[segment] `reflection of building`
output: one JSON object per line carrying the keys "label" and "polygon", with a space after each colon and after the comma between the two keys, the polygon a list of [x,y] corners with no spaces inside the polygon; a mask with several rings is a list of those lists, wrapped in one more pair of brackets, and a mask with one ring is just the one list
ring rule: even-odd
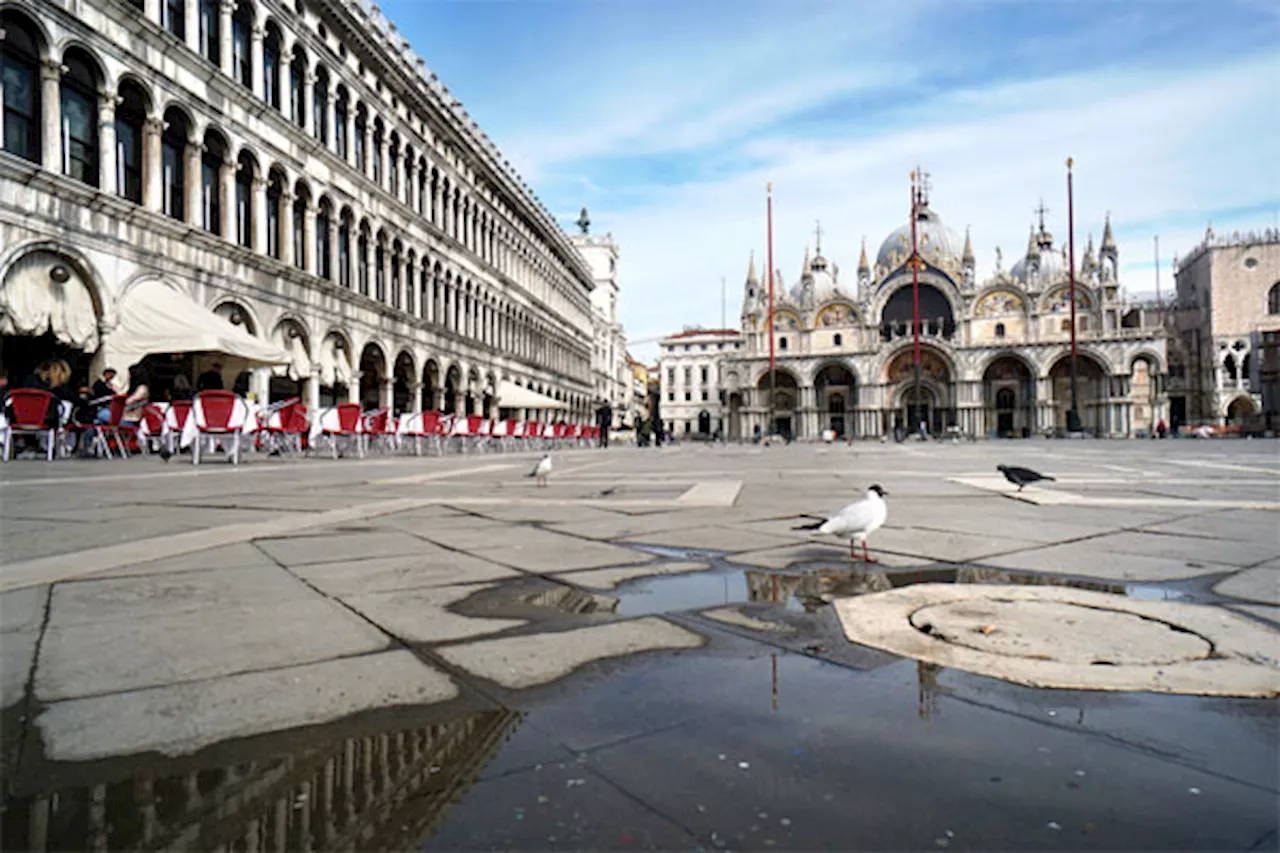
{"label": "reflection of building", "polygon": [[619,286],[617,264],[620,251],[611,234],[590,236],[587,210],[583,208],[578,224],[580,232],[569,238],[589,265],[595,286],[591,296],[593,333],[592,380],[594,400],[607,400],[614,412],[613,427],[622,426],[624,416],[630,407],[630,375],[624,330],[618,319]]}
{"label": "reflection of building", "polygon": [[659,344],[660,413],[668,434],[676,437],[696,434],[707,437],[724,432],[727,426],[729,435],[737,434],[736,412],[724,391],[727,362],[743,347],[738,330],[693,328],[662,338]]}
{"label": "reflection of building", "polygon": [[111,350],[123,307],[158,282],[295,356],[287,369],[244,372],[225,364],[225,381],[276,399],[300,394],[309,404],[343,398],[400,410],[493,411],[505,380],[563,401],[580,420],[590,412],[591,271],[561,229],[457,101],[372,4],[355,0],[267,4],[253,0],[133,0],[89,3],[6,2],[0,15],[4,38],[4,150],[0,155],[0,316],[7,372],[22,372],[25,362],[65,351],[83,372],[93,352]]}
{"label": "reflection of building", "polygon": [[1280,342],[1280,231],[1269,229],[1256,233],[1216,236],[1210,227],[1200,245],[1175,264],[1177,351],[1184,369],[1175,371],[1169,386],[1174,421],[1180,424],[1219,424],[1240,421],[1264,409],[1276,413],[1275,387],[1280,374],[1275,348]]}
{"label": "reflection of building", "polygon": [[[176,759],[168,765],[121,771],[118,776],[89,784],[56,784],[33,789],[25,779],[2,812],[5,849],[62,850],[161,849],[288,850],[416,850],[449,808],[469,787],[522,717],[515,711],[493,711],[417,727],[329,741],[309,741],[282,754],[272,751],[271,739],[256,739],[238,764],[226,761],[218,766],[192,766],[190,760]],[[297,733],[280,736],[297,743]]]}
{"label": "reflection of building", "polygon": [[[1023,256],[1007,271],[999,264],[990,279],[979,281],[969,238],[960,239],[929,205],[926,187],[917,220],[922,363],[918,415],[935,433],[953,424],[974,435],[1020,435],[1065,428],[1069,401],[1070,303],[1066,254],[1045,227],[1043,208]],[[841,279],[839,268],[822,255],[820,230],[816,255],[805,258],[799,280],[789,289],[775,271],[774,342],[778,366],[773,410],[777,432],[812,439],[828,428],[843,436],[879,436],[899,425],[912,428],[907,410],[914,400],[912,329],[911,227],[909,222],[888,235],[871,261],[864,247],[853,281]],[[1159,380],[1166,368],[1165,336],[1158,316],[1127,300],[1118,278],[1118,252],[1109,220],[1096,252],[1090,237],[1076,271],[1079,409],[1084,427],[1098,434],[1130,434],[1156,424],[1166,406]],[[748,270],[741,318],[745,345],[736,363],[727,367],[726,393],[742,399],[741,430],[730,437],[748,438],[757,426],[768,433],[770,387],[767,276],[758,277],[753,263]]]}

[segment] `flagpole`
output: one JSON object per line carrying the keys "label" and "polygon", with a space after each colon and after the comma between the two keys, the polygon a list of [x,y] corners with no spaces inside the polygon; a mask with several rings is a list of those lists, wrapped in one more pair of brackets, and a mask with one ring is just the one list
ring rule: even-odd
{"label": "flagpole", "polygon": [[1070,369],[1070,408],[1068,412],[1067,432],[1078,432],[1082,429],[1078,408],[1077,330],[1076,287],[1074,264],[1073,186],[1072,166],[1074,161],[1070,157],[1066,159],[1067,173],[1068,233],[1068,262],[1071,334]]}
{"label": "flagpole", "polygon": [[[917,224],[919,195],[917,170],[911,173],[911,219],[912,253],[911,259],[912,273],[913,319],[913,345],[914,349],[913,362],[913,404],[908,410],[913,421],[917,418],[920,405],[921,378],[920,326],[919,303],[919,260],[917,238]],[[908,423],[908,431],[912,432],[918,427],[918,423]]]}
{"label": "flagpole", "polygon": [[767,185],[767,251],[768,273],[768,324],[770,383],[769,418],[767,434],[771,434],[776,428],[776,365],[774,319],[774,278],[772,185],[770,181]]}

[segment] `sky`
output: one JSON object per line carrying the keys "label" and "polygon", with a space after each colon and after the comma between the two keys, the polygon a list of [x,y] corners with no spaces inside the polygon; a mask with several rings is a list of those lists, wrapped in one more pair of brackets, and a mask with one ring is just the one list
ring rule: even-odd
{"label": "sky", "polygon": [[1280,226],[1280,4],[1266,0],[724,0],[381,0],[380,6],[568,231],[585,204],[595,233],[611,233],[620,248],[620,313],[636,358],[653,360],[657,344],[641,342],[689,326],[737,326],[749,256],[763,272],[767,244],[766,184],[774,188],[774,266],[791,285],[821,222],[823,254],[841,268],[840,281],[852,288],[863,239],[873,260],[883,238],[909,219],[910,173],[918,165],[932,176],[931,207],[959,236],[970,228],[981,281],[993,272],[999,245],[1006,269],[1024,254],[1038,204],[1047,206],[1046,225],[1062,245],[1067,234],[1066,157],[1074,159],[1074,215],[1077,255],[1110,213],[1119,249],[1121,281],[1132,295],[1155,292],[1157,235],[1162,289],[1172,288],[1171,258],[1195,248],[1210,223],[1218,233]]}

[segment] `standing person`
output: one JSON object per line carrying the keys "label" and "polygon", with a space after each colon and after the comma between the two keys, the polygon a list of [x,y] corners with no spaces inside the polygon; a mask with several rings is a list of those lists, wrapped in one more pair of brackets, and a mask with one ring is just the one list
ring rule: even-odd
{"label": "standing person", "polygon": [[596,411],[596,424],[600,432],[599,447],[604,448],[608,448],[609,433],[612,422],[612,410],[607,401],[602,399],[601,404]]}
{"label": "standing person", "polygon": [[224,390],[224,385],[222,375],[222,365],[219,363],[214,363],[210,369],[201,374],[198,378],[196,387],[198,391],[217,390]]}
{"label": "standing person", "polygon": [[1165,439],[1168,429],[1165,419],[1161,418],[1158,423],[1157,428],[1157,432],[1159,439]]}
{"label": "standing person", "polygon": [[661,447],[665,440],[665,430],[663,422],[660,417],[654,416],[652,421],[655,447]]}

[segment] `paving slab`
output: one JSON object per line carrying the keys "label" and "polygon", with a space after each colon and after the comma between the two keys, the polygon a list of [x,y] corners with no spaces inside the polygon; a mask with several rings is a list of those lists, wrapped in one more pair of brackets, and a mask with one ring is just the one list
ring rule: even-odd
{"label": "paving slab", "polygon": [[719,526],[699,526],[682,530],[652,533],[629,537],[618,541],[671,547],[703,549],[731,553],[760,550],[794,541],[792,537],[778,535],[735,527]]}
{"label": "paving slab", "polygon": [[126,577],[170,573],[201,571],[213,569],[253,567],[266,568],[279,568],[277,563],[249,542],[238,542],[233,544],[217,546],[172,557],[136,562],[94,573],[93,578]]}
{"label": "paving slab", "polygon": [[1098,544],[1096,539],[1044,547],[987,559],[983,561],[986,566],[1075,575],[1082,575],[1120,581],[1144,581],[1153,582],[1184,579],[1210,574],[1231,571],[1237,567],[1226,564],[1194,560],[1173,556],[1167,557],[1137,554],[1120,554]]}
{"label": "paving slab", "polygon": [[699,526],[703,522],[689,514],[667,511],[660,511],[638,515],[614,513],[587,521],[548,524],[548,528],[554,531],[599,540],[608,540],[627,537],[643,539],[645,535],[661,531],[685,530]]}
{"label": "paving slab", "polygon": [[[1201,514],[1186,518],[1147,525],[1147,530],[1199,535],[1232,540],[1255,540],[1261,543],[1270,543],[1280,555],[1280,513],[1270,511],[1248,510],[1228,510]],[[1280,483],[1272,489],[1280,493]]]}
{"label": "paving slab", "polygon": [[[192,618],[206,618],[216,621],[220,614],[242,608],[269,607],[290,603],[322,600],[316,592],[281,568],[274,566],[262,567],[210,569],[203,571],[65,582],[55,586],[50,604],[49,628],[54,630],[83,625],[100,625],[111,622],[130,621],[146,622],[159,617],[193,613]],[[204,611],[208,615],[197,617],[193,611]]]}
{"label": "paving slab", "polygon": [[[1277,556],[1279,547],[1265,541],[1242,539],[1222,539],[1197,535],[1182,535],[1171,532],[1171,527],[1164,527],[1161,532],[1139,531],[1127,531],[1100,536],[1090,540],[1090,544],[1120,554],[1138,554],[1241,566],[1249,566]],[[1280,514],[1275,519],[1280,525]]]}
{"label": "paving slab", "polygon": [[1280,561],[1271,561],[1260,566],[1240,572],[1220,582],[1214,587],[1214,591],[1220,594],[1267,604],[1280,605]]}
{"label": "paving slab", "polygon": [[423,546],[422,540],[405,532],[374,530],[367,532],[323,532],[315,534],[256,540],[256,546],[286,566],[292,566],[421,553]]}
{"label": "paving slab", "polygon": [[706,571],[711,567],[706,563],[681,561],[663,561],[638,566],[559,572],[551,573],[559,580],[590,589],[606,590],[615,588],[621,584],[638,578]]}
{"label": "paving slab", "polygon": [[11,631],[26,631],[38,629],[44,620],[50,587],[45,584],[12,591],[0,594],[0,633],[7,633]]}
{"label": "paving slab", "polygon": [[[848,544],[839,541],[814,539],[802,544],[775,548],[735,555],[732,562],[744,565],[770,569],[785,569],[797,563],[819,561],[842,565],[847,564],[849,568],[867,568],[861,559],[861,548],[858,549],[859,559],[850,558]],[[869,546],[873,559],[877,561],[871,568],[917,567],[927,562],[915,557],[882,551],[877,548],[878,540]]]}
{"label": "paving slab", "polygon": [[[119,621],[88,625],[75,625],[45,632],[36,680],[36,696],[43,702],[144,688],[367,653],[387,647],[388,637],[335,602],[314,600],[218,612],[216,619],[201,611],[155,616],[145,621]],[[99,648],[110,652],[93,653]]]}
{"label": "paving slab", "polygon": [[591,662],[662,649],[686,649],[700,647],[704,640],[696,634],[658,618],[646,618],[557,632],[482,641],[439,649],[440,656],[474,675],[488,679],[510,689],[523,689],[556,680]]}
{"label": "paving slab", "polygon": [[34,659],[40,635],[38,630],[28,630],[5,631],[0,637],[0,708],[6,708],[18,701],[23,697]]}
{"label": "paving slab", "polygon": [[533,572],[551,572],[574,569],[598,568],[645,562],[654,559],[653,555],[615,545],[595,542],[533,528],[523,528],[498,537],[489,537],[487,541],[474,544],[464,549],[473,554],[502,564]]}
{"label": "paving slab", "polygon": [[419,554],[329,563],[308,564],[292,568],[293,572],[326,594],[341,597],[440,586],[483,582],[522,576],[519,572],[467,554],[449,550],[424,541]]}
{"label": "paving slab", "polygon": [[523,620],[468,617],[450,612],[445,608],[484,590],[494,588],[493,584],[464,585],[401,590],[395,592],[343,597],[344,602],[377,624],[391,635],[408,642],[429,643],[458,640],[496,633],[526,624]]}
{"label": "paving slab", "polygon": [[194,682],[53,703],[35,720],[43,735],[46,757],[54,761],[82,761],[143,752],[156,752],[171,756],[187,754],[226,739],[283,730],[335,720],[357,712],[400,705],[444,702],[458,695],[458,687],[445,675],[431,668],[404,649]]}

